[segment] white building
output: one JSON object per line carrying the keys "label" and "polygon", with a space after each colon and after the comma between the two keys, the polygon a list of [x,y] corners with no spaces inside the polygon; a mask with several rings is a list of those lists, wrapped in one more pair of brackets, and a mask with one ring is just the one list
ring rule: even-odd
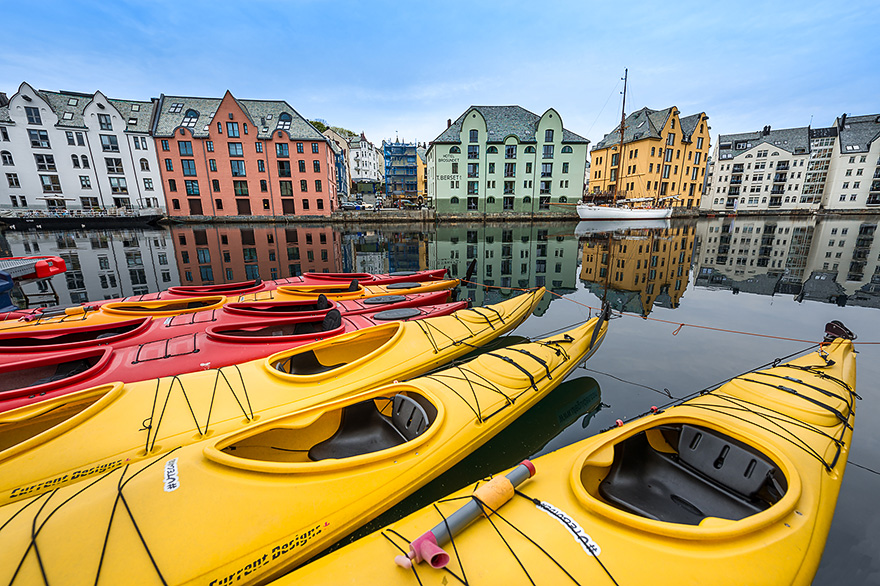
{"label": "white building", "polygon": [[720,135],[710,169],[708,197],[704,198],[700,208],[709,211],[790,211],[794,210],[865,211],[880,209],[880,115],[850,116],[841,115],[831,127],[819,128],[804,127],[772,131],[768,125],[760,132]]}
{"label": "white building", "polygon": [[349,142],[349,165],[352,179],[355,183],[362,182],[384,182],[384,157],[382,151],[366,139],[363,132],[359,137],[352,138]]}
{"label": "white building", "polygon": [[836,119],[837,141],[832,153],[827,176],[824,207],[829,210],[880,210],[880,115],[860,116],[848,116],[844,114]]}
{"label": "white building", "polygon": [[109,99],[100,92],[90,94],[37,90],[24,82],[6,104],[0,101],[0,166],[5,177],[0,186],[0,208],[51,209],[164,208],[164,198],[154,143],[149,133],[154,103]]}

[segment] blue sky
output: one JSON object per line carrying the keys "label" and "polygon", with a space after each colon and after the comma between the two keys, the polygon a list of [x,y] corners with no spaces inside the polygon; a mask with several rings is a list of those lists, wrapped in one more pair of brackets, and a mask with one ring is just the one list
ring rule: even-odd
{"label": "blue sky", "polygon": [[718,134],[757,130],[769,123],[775,128],[830,125],[838,114],[880,114],[880,2],[859,0],[846,2],[519,2],[359,2],[311,0],[260,0],[233,2],[49,0],[34,8],[23,2],[7,3],[3,10],[0,90],[12,95],[23,80],[42,90],[102,91],[109,97],[139,99],[168,95],[222,96],[226,89],[242,99],[285,99],[304,116],[365,133],[374,143],[397,136],[408,141],[431,141],[470,105],[520,105],[538,114],[553,106],[567,128],[597,142],[619,122],[623,68],[629,68],[628,112],[646,106],[657,109],[676,105],[684,115],[705,111],[711,119],[713,147]]}

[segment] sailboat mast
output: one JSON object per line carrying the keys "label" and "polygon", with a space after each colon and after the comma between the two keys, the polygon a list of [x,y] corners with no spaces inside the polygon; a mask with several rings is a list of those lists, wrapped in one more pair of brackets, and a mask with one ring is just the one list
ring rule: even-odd
{"label": "sailboat mast", "polygon": [[619,194],[621,190],[620,185],[622,181],[623,151],[625,124],[625,105],[627,84],[628,72],[628,68],[625,68],[625,75],[623,79],[624,83],[621,115],[619,147],[618,151],[617,182],[617,193]]}

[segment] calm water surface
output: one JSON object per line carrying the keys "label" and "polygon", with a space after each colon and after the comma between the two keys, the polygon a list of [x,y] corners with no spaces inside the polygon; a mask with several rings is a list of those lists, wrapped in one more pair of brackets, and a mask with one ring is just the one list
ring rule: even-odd
{"label": "calm water surface", "polygon": [[[494,440],[372,525],[389,521],[489,473],[593,435],[619,419],[629,419],[666,400],[665,390],[678,398],[808,346],[803,340],[821,340],[825,322],[839,319],[860,335],[858,342],[880,342],[880,250],[879,217],[784,220],[776,218],[705,219],[624,229],[611,225],[596,229],[584,224],[360,226],[345,229],[329,226],[176,227],[167,229],[32,233],[5,232],[0,239],[0,255],[57,254],[66,258],[70,270],[47,285],[27,285],[19,302],[68,304],[148,292],[180,284],[222,283],[258,277],[270,279],[308,271],[382,272],[443,267],[462,279],[472,258],[477,260],[476,271],[462,292],[479,304],[496,302],[526,288],[544,285],[551,290],[534,314],[512,335],[533,338],[568,328],[588,318],[604,296],[617,311],[601,350],[553,393]],[[880,475],[853,465],[848,467],[816,584],[880,584],[880,512],[876,506]],[[880,345],[858,344],[859,403],[850,463],[880,471],[880,410],[877,387],[880,376]],[[696,328],[691,324],[764,336]]]}

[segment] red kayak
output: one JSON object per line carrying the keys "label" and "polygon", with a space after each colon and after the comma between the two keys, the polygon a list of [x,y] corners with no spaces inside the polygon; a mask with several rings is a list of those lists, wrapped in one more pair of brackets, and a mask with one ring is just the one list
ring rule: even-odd
{"label": "red kayak", "polygon": [[61,257],[53,256],[30,256],[26,257],[10,257],[0,258],[0,270],[9,274],[16,281],[46,279],[66,271],[66,263]]}
{"label": "red kayak", "polygon": [[321,318],[334,308],[345,316],[447,303],[450,293],[449,289],[434,292],[332,301],[321,295],[316,301],[271,302],[267,301],[227,303],[219,308],[170,316],[164,319],[154,319],[152,315],[134,316],[130,320],[82,325],[74,324],[68,327],[48,329],[42,331],[31,329],[21,331],[13,329],[0,331],[0,363],[10,363],[36,357],[37,355],[101,345],[117,348],[147,343],[183,335],[204,332],[209,326],[223,326],[230,324],[256,323],[268,319],[300,318],[304,317]]}
{"label": "red kayak", "polygon": [[110,301],[144,301],[213,295],[232,296],[270,291],[284,285],[303,285],[348,284],[355,278],[360,285],[384,285],[405,282],[418,282],[444,280],[446,273],[446,268],[422,271],[403,271],[384,274],[356,273],[317,273],[307,272],[300,276],[264,281],[257,279],[248,281],[213,285],[189,286],[175,286],[160,292],[103,301],[89,302],[90,305],[102,304]]}
{"label": "red kayak", "polygon": [[[151,325],[141,320],[112,324],[111,330],[131,328],[126,331],[112,332],[102,342],[121,336],[119,344],[95,345],[94,338],[88,341],[80,339],[83,328],[68,332],[68,336],[56,342],[64,347],[47,352],[31,351],[18,352],[11,346],[0,355],[0,412],[91,387],[116,381],[129,382],[175,375],[205,369],[221,367],[266,357],[277,352],[344,333],[391,321],[408,321],[446,315],[468,306],[468,300],[453,303],[374,310],[370,312],[342,314],[337,308],[324,313],[294,318],[251,319],[227,320],[222,325],[212,322],[201,332],[174,333],[164,338],[136,344],[126,343],[129,338],[139,335]],[[188,314],[180,318],[191,318],[197,314]],[[6,360],[11,355],[17,356],[14,360]]]}

